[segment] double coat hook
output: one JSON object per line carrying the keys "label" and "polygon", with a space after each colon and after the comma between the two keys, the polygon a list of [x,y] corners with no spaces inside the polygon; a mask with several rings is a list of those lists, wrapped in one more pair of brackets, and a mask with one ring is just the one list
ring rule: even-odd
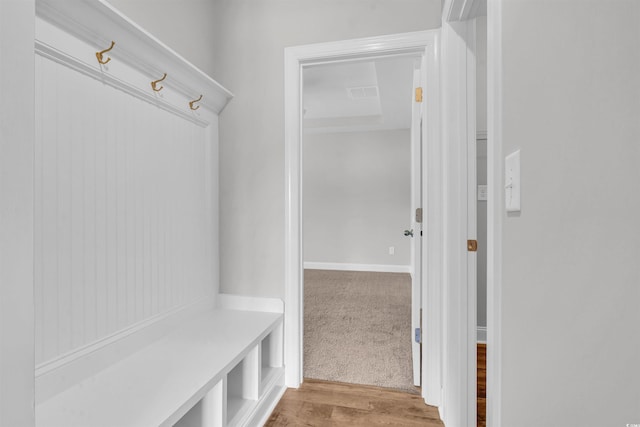
{"label": "double coat hook", "polygon": [[108,48],[104,50],[97,52],[96,51],[96,56],[99,63],[102,64],[106,64],[112,59],[109,57],[105,60],[104,61],[103,55],[113,49],[115,42],[111,40],[111,46]]}
{"label": "double coat hook", "polygon": [[158,83],[166,79],[167,75],[165,72],[162,78],[151,82],[151,86],[154,91],[158,92],[163,89],[163,86],[161,84],[158,88]]}
{"label": "double coat hook", "polygon": [[197,99],[193,100],[189,102],[190,109],[194,111],[200,108],[200,106],[196,106],[194,109],[194,103],[199,102],[203,97],[203,95],[199,95],[201,96]]}

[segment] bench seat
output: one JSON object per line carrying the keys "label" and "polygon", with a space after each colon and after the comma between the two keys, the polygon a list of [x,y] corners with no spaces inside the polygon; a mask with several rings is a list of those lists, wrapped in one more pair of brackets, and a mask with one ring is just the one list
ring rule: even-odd
{"label": "bench seat", "polygon": [[[116,363],[108,368],[37,405],[36,410],[36,424],[40,427],[128,427],[172,426],[178,421],[228,374],[233,369],[271,333],[282,327],[282,313],[277,313],[216,309],[198,315],[182,323],[169,334]],[[275,377],[283,375],[283,367],[270,368],[268,374],[258,374],[258,381],[274,381]],[[268,387],[261,388],[261,393],[269,393]],[[221,404],[227,405],[227,395]],[[222,420],[221,425],[231,424]]]}

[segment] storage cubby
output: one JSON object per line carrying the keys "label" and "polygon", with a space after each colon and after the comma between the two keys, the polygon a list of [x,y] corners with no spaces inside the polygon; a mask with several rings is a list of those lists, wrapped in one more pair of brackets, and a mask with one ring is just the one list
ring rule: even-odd
{"label": "storage cubby", "polygon": [[186,413],[179,421],[175,423],[173,427],[225,427],[224,416],[224,386],[223,381],[221,381],[211,390]]}
{"label": "storage cubby", "polygon": [[241,411],[244,406],[250,401],[244,398],[243,393],[243,384],[244,380],[243,363],[240,363],[227,374],[227,419],[230,425],[232,422]]}
{"label": "storage cubby", "polygon": [[261,381],[264,382],[272,373],[276,366],[274,366],[274,355],[273,353],[275,344],[273,341],[272,336],[273,332],[264,338],[261,342]]}
{"label": "storage cubby", "polygon": [[251,408],[257,401],[259,397],[258,389],[259,387],[259,349],[256,344],[246,355],[227,375],[227,425],[232,426],[242,424],[243,418],[247,415]]}
{"label": "storage cubby", "polygon": [[282,332],[282,328],[278,327],[264,337],[260,343],[260,395],[262,395],[263,391],[268,388],[269,383],[280,374],[283,369],[283,360],[282,355],[283,351]]}
{"label": "storage cubby", "polygon": [[278,391],[278,385],[282,386],[284,377],[283,358],[283,331],[281,323],[261,338],[256,339],[252,345],[248,347],[241,360],[235,363],[222,380],[183,416],[174,426],[181,427],[233,427],[253,425],[256,419],[255,413],[259,413],[258,419],[267,417],[271,408],[258,406],[261,399],[270,398],[275,402],[279,396]]}
{"label": "storage cubby", "polygon": [[173,427],[203,427],[203,404],[202,399],[184,415]]}

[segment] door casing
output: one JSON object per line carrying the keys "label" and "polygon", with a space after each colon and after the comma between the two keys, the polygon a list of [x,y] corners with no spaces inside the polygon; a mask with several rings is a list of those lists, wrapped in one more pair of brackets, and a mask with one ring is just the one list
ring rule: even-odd
{"label": "door casing", "polygon": [[[422,328],[421,321],[422,270],[421,259],[422,233],[422,223],[418,222],[416,210],[422,208],[422,160],[421,156],[422,136],[422,101],[417,102],[415,92],[412,100],[411,139],[411,203],[410,222],[413,233],[411,239],[411,280],[412,294],[411,298],[412,354],[413,382],[415,386],[421,386],[421,340],[414,336],[416,329]],[[424,66],[424,56],[413,72],[413,89],[418,88],[422,86],[421,77]]]}
{"label": "door casing", "polygon": [[305,66],[383,56],[415,53],[423,55],[425,64],[423,68],[424,100],[422,127],[424,142],[422,153],[423,171],[422,200],[425,213],[423,225],[422,270],[427,273],[423,275],[422,304],[424,309],[422,325],[424,347],[422,359],[422,395],[427,403],[438,407],[441,403],[442,373],[442,253],[443,249],[442,228],[443,171],[440,132],[439,43],[439,30],[422,31],[285,48],[285,334],[284,338],[285,370],[285,380],[288,387],[299,387],[303,379],[302,361],[303,343],[303,316],[302,195],[302,148],[302,71]]}

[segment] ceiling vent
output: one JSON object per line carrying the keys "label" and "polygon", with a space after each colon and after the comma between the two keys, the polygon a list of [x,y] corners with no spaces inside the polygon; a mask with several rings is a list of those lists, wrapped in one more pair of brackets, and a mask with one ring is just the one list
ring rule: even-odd
{"label": "ceiling vent", "polygon": [[355,87],[347,88],[348,95],[350,99],[356,100],[358,99],[377,98],[379,95],[377,86],[368,86],[364,87]]}

